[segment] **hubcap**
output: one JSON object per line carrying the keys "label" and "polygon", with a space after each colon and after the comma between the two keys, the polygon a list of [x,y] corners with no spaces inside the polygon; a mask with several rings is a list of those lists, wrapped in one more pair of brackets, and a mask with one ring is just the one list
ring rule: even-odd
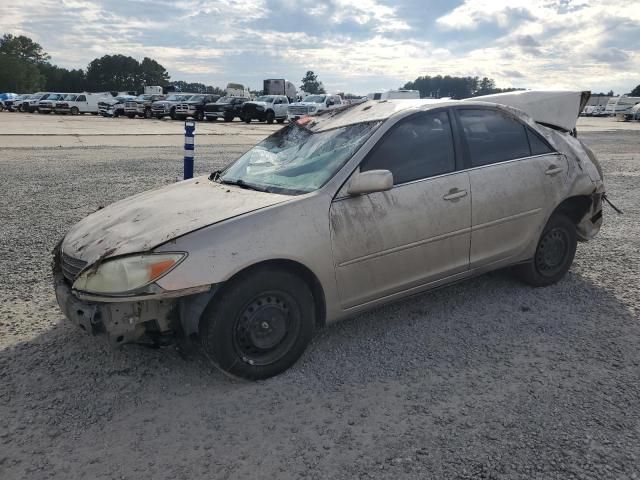
{"label": "hubcap", "polygon": [[278,292],[266,293],[251,300],[237,318],[234,335],[234,346],[244,360],[253,365],[265,365],[273,363],[282,357],[289,349],[295,338],[297,327],[290,310],[290,302],[287,295]]}
{"label": "hubcap", "polygon": [[563,267],[569,247],[569,240],[567,234],[563,230],[555,228],[547,232],[541,240],[536,253],[536,267],[541,274],[548,276],[553,276]]}

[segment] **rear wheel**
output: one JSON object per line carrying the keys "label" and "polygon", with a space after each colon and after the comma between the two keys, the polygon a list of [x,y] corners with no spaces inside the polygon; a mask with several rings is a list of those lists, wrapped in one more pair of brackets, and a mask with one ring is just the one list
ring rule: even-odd
{"label": "rear wheel", "polygon": [[562,279],[571,266],[575,255],[577,244],[577,238],[575,225],[568,217],[561,213],[556,213],[551,216],[540,237],[534,257],[530,262],[515,267],[515,273],[521,280],[530,285],[538,287],[551,285]]}
{"label": "rear wheel", "polygon": [[283,372],[296,362],[312,338],[315,321],[314,298],[308,286],[295,275],[283,270],[265,268],[240,277],[225,289],[219,302],[216,298],[205,310],[201,320],[200,334],[203,350],[216,366],[227,374],[253,380],[268,378]]}

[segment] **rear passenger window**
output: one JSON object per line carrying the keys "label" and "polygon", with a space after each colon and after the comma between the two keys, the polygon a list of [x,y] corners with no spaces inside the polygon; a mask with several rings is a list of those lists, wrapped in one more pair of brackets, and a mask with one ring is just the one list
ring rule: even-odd
{"label": "rear passenger window", "polygon": [[553,153],[553,149],[551,149],[547,143],[535,132],[529,128],[526,128],[528,138],[531,149],[532,155],[543,155],[549,153]]}
{"label": "rear passenger window", "polygon": [[513,159],[526,157],[531,155],[526,131],[523,124],[499,111],[486,109],[462,109],[458,111],[468,146],[472,166],[475,167]]}
{"label": "rear passenger window", "polygon": [[389,134],[382,138],[361,166],[361,171],[381,169],[392,171],[395,185],[451,172],[455,170],[455,158],[451,128],[447,112],[438,112],[415,115],[399,123]]}

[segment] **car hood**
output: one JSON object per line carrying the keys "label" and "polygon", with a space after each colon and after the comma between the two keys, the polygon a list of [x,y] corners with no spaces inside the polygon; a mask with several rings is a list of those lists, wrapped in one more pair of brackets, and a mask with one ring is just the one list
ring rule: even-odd
{"label": "car hood", "polygon": [[66,254],[91,264],[103,259],[120,255],[144,252],[192,231],[256,210],[290,200],[291,196],[260,192],[212,182],[205,176],[173,184],[133,196],[117,202],[95,212],[77,223],[68,233],[63,240],[62,249]]}
{"label": "car hood", "polygon": [[293,106],[315,106],[317,107],[322,105],[322,103],[310,102],[295,102],[288,105]]}

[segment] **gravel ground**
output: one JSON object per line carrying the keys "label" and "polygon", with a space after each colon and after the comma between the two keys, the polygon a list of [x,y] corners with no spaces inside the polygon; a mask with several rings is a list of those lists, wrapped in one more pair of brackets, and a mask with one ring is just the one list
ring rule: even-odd
{"label": "gravel ground", "polygon": [[[590,132],[583,136],[602,160],[610,196],[626,213],[620,217],[607,208],[604,228],[595,242],[580,245],[574,266],[562,283],[541,290],[515,283],[506,272],[493,273],[393,305],[324,329],[295,367],[278,377],[257,384],[230,380],[211,368],[196,352],[185,354],[173,348],[154,350],[134,345],[113,352],[98,338],[90,338],[65,322],[56,306],[49,272],[50,250],[71,225],[103,204],[180,178],[180,148],[85,148],[3,149],[0,153],[0,336],[0,479],[111,479],[282,478],[343,479],[363,478],[558,479],[631,479],[640,478],[640,295],[638,284],[640,241],[640,154],[638,131]],[[205,173],[237,156],[246,146],[207,147],[200,148],[196,169]]]}

